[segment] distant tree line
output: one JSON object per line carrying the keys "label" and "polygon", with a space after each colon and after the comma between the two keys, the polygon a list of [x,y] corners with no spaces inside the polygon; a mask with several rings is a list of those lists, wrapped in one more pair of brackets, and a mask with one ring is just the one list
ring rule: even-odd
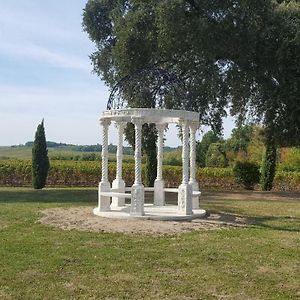
{"label": "distant tree line", "polygon": [[[78,145],[63,143],[59,143],[51,141],[47,141],[46,144],[47,144],[47,148],[65,148],[66,150],[82,152],[101,152],[102,150],[102,145],[98,144],[92,145]],[[123,146],[123,154],[128,155],[132,155],[134,154],[134,150],[129,146]],[[109,143],[108,148],[108,152],[111,153],[116,153],[117,151],[117,146]],[[29,141],[22,145],[15,145],[10,147],[32,147],[34,143],[33,141]],[[169,152],[181,148],[181,146],[175,147],[164,146],[164,152]],[[93,160],[91,159],[86,159],[89,160]]]}
{"label": "distant tree line", "polygon": [[[100,144],[92,145],[78,145],[62,143],[59,143],[51,141],[47,141],[47,148],[69,148],[67,149],[72,151],[87,152],[97,152],[102,150],[102,148]],[[32,147],[33,146],[33,142],[31,141],[27,141],[24,146],[28,147]]]}

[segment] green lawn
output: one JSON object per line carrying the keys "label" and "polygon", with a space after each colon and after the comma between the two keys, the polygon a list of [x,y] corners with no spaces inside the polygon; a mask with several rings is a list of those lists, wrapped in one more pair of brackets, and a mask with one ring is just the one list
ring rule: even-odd
{"label": "green lawn", "polygon": [[40,191],[16,188],[0,188],[0,299],[232,299],[300,299],[300,199],[270,200],[237,200],[211,199],[202,201],[202,206],[211,211],[234,213],[253,217],[257,224],[251,227],[210,231],[198,231],[169,236],[126,235],[113,233],[89,233],[74,231],[65,231],[37,223],[41,209],[53,207],[63,207],[88,205],[92,207],[96,206],[97,191],[93,189],[51,189]]}

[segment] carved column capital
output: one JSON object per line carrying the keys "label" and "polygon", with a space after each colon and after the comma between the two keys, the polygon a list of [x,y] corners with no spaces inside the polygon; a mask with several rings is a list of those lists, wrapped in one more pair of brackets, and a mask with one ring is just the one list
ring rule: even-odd
{"label": "carved column capital", "polygon": [[194,132],[195,132],[199,129],[200,125],[200,124],[201,123],[197,122],[193,121],[195,122],[190,122],[190,129]]}
{"label": "carved column capital", "polygon": [[181,127],[188,126],[190,123],[190,121],[183,119],[179,119],[178,123]]}
{"label": "carved column capital", "polygon": [[115,126],[118,130],[123,132],[124,131],[127,124],[127,122],[119,121],[121,122],[117,121],[115,122]]}
{"label": "carved column capital", "polygon": [[155,124],[155,125],[158,132],[162,132],[166,129],[167,125],[166,123],[159,123]]}
{"label": "carved column capital", "polygon": [[110,119],[102,118],[100,119],[100,123],[103,127],[107,127],[111,124],[111,120]]}
{"label": "carved column capital", "polygon": [[132,117],[131,120],[132,123],[136,126],[140,127],[145,123],[143,118],[139,117]]}

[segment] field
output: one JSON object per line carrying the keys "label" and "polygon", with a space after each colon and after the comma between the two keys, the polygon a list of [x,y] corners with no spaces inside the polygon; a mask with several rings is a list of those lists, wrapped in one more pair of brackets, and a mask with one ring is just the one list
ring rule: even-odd
{"label": "field", "polygon": [[[57,158],[70,160],[71,158],[78,157],[78,160],[82,159],[82,157],[86,157],[89,155],[94,155],[100,158],[101,152],[84,152],[71,150],[70,147],[58,147],[54,148],[48,148],[49,159]],[[0,146],[0,160],[8,159],[29,160],[32,158],[32,147],[22,146],[24,147],[10,147]],[[133,156],[129,155],[124,155],[124,161],[130,161],[134,162]],[[109,159],[112,161],[116,161],[116,154],[109,153]]]}
{"label": "field", "polygon": [[[78,151],[72,150],[72,147],[68,146],[61,146],[63,147],[48,148],[48,153],[50,160],[100,160],[101,152],[94,152]],[[30,160],[32,157],[32,147],[22,146],[23,147],[0,146],[0,160],[16,159],[21,160]],[[164,165],[181,165],[181,151],[177,149],[168,149],[164,154]],[[123,162],[134,163],[134,155],[123,154]],[[109,161],[116,161],[116,153],[109,153]],[[143,156],[142,160],[144,163],[145,159]]]}
{"label": "field", "polygon": [[220,212],[253,218],[255,224],[248,227],[206,231],[195,231],[173,235],[163,235],[157,236],[134,234],[80,232],[75,230],[67,231],[38,223],[42,209],[57,207],[65,208],[83,206],[92,208],[96,205],[97,191],[93,189],[66,188],[62,189],[48,189],[41,191],[34,191],[28,188],[7,188],[1,187],[0,195],[0,299],[281,299],[299,299],[300,295],[300,197],[299,193],[287,194],[260,194],[254,199],[249,192],[241,197],[234,197],[221,193],[205,192],[202,201],[202,206],[210,212]]}

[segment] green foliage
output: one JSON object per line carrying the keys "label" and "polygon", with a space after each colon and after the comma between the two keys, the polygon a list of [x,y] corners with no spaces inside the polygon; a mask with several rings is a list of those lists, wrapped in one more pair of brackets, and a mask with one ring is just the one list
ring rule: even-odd
{"label": "green foliage", "polygon": [[143,127],[143,136],[142,141],[143,141],[142,145],[143,151],[145,158],[145,185],[148,186],[154,186],[154,182],[156,178],[157,172],[157,162],[156,141],[156,132],[155,125],[153,124],[144,124]]}
{"label": "green foliage", "polygon": [[282,191],[292,191],[296,190],[299,191],[300,189],[300,172],[277,171],[273,182],[273,189],[279,190]]}
{"label": "green foliage", "polygon": [[262,127],[253,124],[249,125],[241,125],[233,129],[230,138],[224,141],[225,143],[226,155],[230,166],[234,166],[236,161],[249,161],[254,162],[259,165],[261,164],[262,156],[264,149],[263,129]]}
{"label": "green foliage", "polygon": [[227,167],[228,165],[228,161],[226,156],[225,147],[224,143],[211,143],[209,147],[206,156],[205,165],[208,167]]}
{"label": "green foliage", "polygon": [[300,148],[294,147],[290,148],[286,148],[281,150],[287,153],[283,156],[285,157],[281,157],[281,162],[278,168],[279,170],[286,171],[295,172],[300,172]]}
{"label": "green foliage", "polygon": [[[259,120],[269,129],[279,145],[296,145],[300,143],[300,107],[299,103],[300,73],[300,39],[299,35],[300,21],[300,4],[298,0],[284,1],[261,0],[251,1],[247,0],[237,1],[226,0],[220,1],[178,1],[128,1],[88,0],[83,15],[83,27],[97,47],[91,57],[95,70],[111,88],[124,76],[150,65],[154,65],[170,70],[183,80],[189,92],[190,99],[188,106],[190,110],[199,111],[202,124],[211,125],[217,133],[221,131],[222,117],[226,116],[226,106],[230,104],[231,114],[238,117],[239,121],[243,121],[249,116]],[[203,155],[200,164],[204,165]]]}
{"label": "green foliage", "polygon": [[260,180],[261,188],[264,191],[269,191],[272,189],[273,185],[273,181],[275,176],[276,166],[277,149],[275,144],[269,143],[271,144],[267,144],[262,163],[261,170],[261,176]]}
{"label": "green foliage", "polygon": [[254,130],[253,125],[245,125],[243,126],[239,126],[233,129],[230,138],[226,141],[226,145],[227,151],[231,151],[235,152],[242,151],[247,152],[248,145],[249,145],[252,138],[253,130]]}
{"label": "green foliage", "polygon": [[[265,127],[267,139],[272,136],[277,145],[300,145],[300,107],[299,103],[300,75],[300,40],[299,36],[300,20],[300,1],[245,0],[241,1],[200,1],[173,1],[158,0],[154,1],[124,1],[88,0],[83,15],[83,27],[97,47],[91,57],[95,71],[111,88],[123,77],[151,65],[169,70],[182,79],[189,93],[189,100],[180,99],[189,109],[199,112],[202,124],[211,125],[215,132],[221,132],[222,117],[226,116],[226,107],[230,105],[232,113],[241,123],[249,116],[261,121]],[[234,152],[238,150],[246,151],[249,131],[244,132],[236,131],[240,141],[233,140],[230,146]],[[273,161],[273,166],[265,167],[262,172],[263,186],[269,189],[275,170],[270,170],[276,165]],[[209,146],[198,144],[197,159],[200,166],[204,166]],[[147,92],[147,97],[141,97],[143,107],[150,107],[154,99]],[[144,91],[151,92],[151,84],[147,84]],[[131,99],[130,105],[136,105],[138,99]],[[227,165],[224,155],[222,165]],[[267,150],[271,146],[266,144]]]}
{"label": "green foliage", "polygon": [[156,178],[157,167],[156,152],[155,150],[148,150],[145,154],[145,173],[144,177],[145,177],[144,183],[145,181],[145,186],[154,186],[154,182]]}
{"label": "green foliage", "polygon": [[163,164],[166,165],[177,166],[181,166],[182,164],[182,149],[166,152],[164,148],[163,160]]}
{"label": "green foliage", "polygon": [[244,186],[245,188],[250,190],[254,189],[254,185],[258,183],[259,183],[260,174],[259,169],[259,167],[254,163],[247,161],[237,161],[233,169],[233,174],[235,178],[236,181]]}
{"label": "green foliage", "polygon": [[253,131],[250,142],[248,145],[247,150],[247,159],[250,161],[254,162],[259,165],[261,165],[264,149],[265,149],[264,144],[263,132],[263,128],[262,128],[258,126],[254,126]]}
{"label": "green foliage", "polygon": [[42,121],[38,126],[36,131],[35,138],[32,149],[32,182],[34,189],[41,189],[45,187],[48,174],[49,166],[49,161],[47,148],[46,141],[44,126],[44,121]]}
{"label": "green foliage", "polygon": [[204,167],[206,166],[206,158],[208,150],[211,144],[214,143],[220,142],[221,140],[213,131],[209,131],[203,135],[201,142],[198,142],[196,146],[196,161],[199,166]]}
{"label": "green foliage", "polygon": [[60,153],[50,154],[50,160],[70,160],[79,161],[77,160],[84,161],[94,161],[98,160],[98,162],[101,158],[100,154],[91,152],[91,153],[74,154],[68,153]]}

